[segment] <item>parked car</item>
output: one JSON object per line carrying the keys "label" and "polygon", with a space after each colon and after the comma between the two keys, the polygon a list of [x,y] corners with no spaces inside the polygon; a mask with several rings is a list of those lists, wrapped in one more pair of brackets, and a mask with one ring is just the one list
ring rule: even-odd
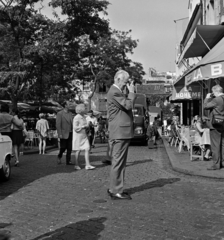
{"label": "parked car", "polygon": [[9,180],[11,173],[11,167],[10,163],[12,152],[12,142],[10,137],[3,135],[2,136],[0,132],[0,178],[5,181]]}

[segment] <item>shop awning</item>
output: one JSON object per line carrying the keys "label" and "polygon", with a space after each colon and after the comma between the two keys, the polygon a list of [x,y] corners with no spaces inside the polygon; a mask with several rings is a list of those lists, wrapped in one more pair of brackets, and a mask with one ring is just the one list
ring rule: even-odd
{"label": "shop awning", "polygon": [[204,80],[212,79],[220,77],[224,77],[224,37],[214,48],[207,53],[201,61],[199,61],[197,65],[188,72],[185,76],[185,85],[187,86],[192,83],[197,81]]}
{"label": "shop awning", "polygon": [[201,57],[205,56],[209,51],[211,49],[217,44],[224,35],[224,26],[220,25],[198,25],[194,31],[179,59],[180,62],[183,58]]}
{"label": "shop awning", "polygon": [[193,86],[186,87],[182,87],[178,86],[174,88],[173,87],[172,95],[169,99],[170,102],[182,102],[186,100],[194,100],[201,99],[201,89],[200,85],[191,85]]}

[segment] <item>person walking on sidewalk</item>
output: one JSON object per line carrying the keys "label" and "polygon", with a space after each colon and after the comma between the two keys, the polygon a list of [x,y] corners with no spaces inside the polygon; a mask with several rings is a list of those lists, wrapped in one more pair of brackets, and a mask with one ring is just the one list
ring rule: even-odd
{"label": "person walking on sidewalk", "polygon": [[2,135],[6,135],[10,137],[12,140],[12,130],[11,128],[12,124],[13,124],[18,127],[18,128],[23,129],[23,124],[19,120],[15,118],[11,115],[9,113],[9,106],[7,104],[3,104],[1,105],[0,122],[0,132]]}
{"label": "person walking on sidewalk", "polygon": [[211,119],[208,123],[208,125],[210,129],[210,134],[211,146],[213,163],[211,167],[207,168],[207,170],[217,170],[223,167],[222,161],[224,152],[224,132],[217,129],[213,126],[212,121],[215,114],[223,115],[224,117],[224,98],[223,89],[220,85],[216,85],[212,87],[212,93],[208,93],[204,101],[204,109],[209,110],[211,110],[209,118]]}
{"label": "person walking on sidewalk", "polygon": [[[18,166],[19,162],[19,158],[20,150],[21,145],[24,143],[23,133],[23,129],[22,129],[15,124],[12,124],[11,129],[12,127],[12,143],[14,151],[15,157],[15,166]],[[23,119],[22,119],[18,110],[13,110],[12,112],[14,120],[18,122],[19,122],[21,126],[25,126],[24,125]]]}
{"label": "person walking on sidewalk", "polygon": [[[123,70],[119,70],[115,75],[114,80],[114,84],[110,88],[108,92],[107,96],[109,123],[109,138],[112,144],[112,162],[110,178],[110,189],[108,189],[108,193],[112,199],[126,199],[130,200],[131,198],[129,194],[123,192],[125,170],[128,152],[128,148],[130,143],[131,138],[133,138],[133,117],[132,110],[136,96],[134,92],[135,87],[132,82],[129,86],[129,74]],[[127,94],[124,93],[126,87],[128,87],[129,93]]]}
{"label": "person walking on sidewalk", "polygon": [[[49,129],[49,125],[47,120],[45,119],[44,118],[44,114],[42,113],[40,113],[39,116],[40,119],[37,121],[36,126],[36,130],[38,131],[39,139],[39,154],[45,154],[46,144],[47,133]],[[43,149],[42,147],[43,145]]]}
{"label": "person walking on sidewalk", "polygon": [[87,170],[91,170],[96,168],[90,164],[89,157],[90,145],[86,131],[89,127],[86,120],[85,115],[84,117],[85,111],[85,106],[84,104],[80,104],[76,106],[76,111],[77,115],[74,117],[73,122],[73,133],[72,150],[75,151],[75,164],[74,168],[75,170],[79,170],[81,169],[79,165],[78,158],[79,160],[80,151],[84,150],[85,152],[85,162],[86,164],[85,169]]}
{"label": "person walking on sidewalk", "polygon": [[97,118],[93,115],[93,111],[91,110],[87,113],[89,114],[86,119],[87,120],[87,124],[89,124],[91,121],[92,125],[91,123],[90,126],[91,137],[89,138],[90,142],[90,148],[94,148],[94,143],[95,139],[96,129],[98,125],[98,123]]}
{"label": "person walking on sidewalk", "polygon": [[57,163],[60,164],[61,164],[61,160],[62,156],[66,149],[66,165],[70,165],[72,164],[71,162],[72,142],[73,120],[73,118],[72,114],[69,110],[69,101],[65,101],[62,105],[63,105],[64,109],[57,113],[56,122],[56,127],[58,135],[58,137],[60,140],[60,148],[59,153],[57,159]]}

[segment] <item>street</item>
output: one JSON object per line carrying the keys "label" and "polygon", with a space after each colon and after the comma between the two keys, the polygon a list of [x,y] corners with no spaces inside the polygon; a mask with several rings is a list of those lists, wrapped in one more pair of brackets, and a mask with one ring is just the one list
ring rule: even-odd
{"label": "street", "polygon": [[[10,233],[12,238],[16,240],[39,240],[43,239],[68,240],[78,239],[83,240],[94,240],[98,239],[107,240],[151,240],[175,240],[190,239],[195,240],[224,239],[224,189],[223,182],[215,180],[190,176],[175,172],[171,169],[166,151],[162,144],[155,149],[149,149],[145,146],[131,145],[129,151],[129,156],[126,171],[126,183],[125,188],[131,195],[133,200],[129,201],[121,200],[112,201],[107,195],[106,191],[109,185],[109,174],[110,166],[104,165],[100,162],[104,159],[106,152],[106,144],[97,144],[91,155],[91,163],[97,167],[94,171],[87,171],[83,169],[79,171],[74,171],[72,166],[65,166],[65,157],[62,165],[56,165],[57,150],[49,152],[45,155],[26,155],[21,158],[21,163],[19,167],[12,167],[12,175],[10,181],[0,184],[0,232]],[[82,154],[80,166],[84,168],[84,159]]]}

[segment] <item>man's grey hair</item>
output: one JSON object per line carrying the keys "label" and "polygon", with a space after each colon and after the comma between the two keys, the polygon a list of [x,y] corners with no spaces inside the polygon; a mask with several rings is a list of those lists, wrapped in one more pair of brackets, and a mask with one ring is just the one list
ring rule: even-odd
{"label": "man's grey hair", "polygon": [[220,85],[216,85],[212,87],[212,90],[215,92],[219,93],[223,93],[223,89]]}
{"label": "man's grey hair", "polygon": [[85,105],[83,104],[78,104],[76,107],[76,113],[78,114],[86,112],[85,111]]}
{"label": "man's grey hair", "polygon": [[114,77],[114,81],[119,80],[117,79],[129,78],[129,76],[128,72],[124,71],[125,70],[120,70],[118,71],[117,71]]}

